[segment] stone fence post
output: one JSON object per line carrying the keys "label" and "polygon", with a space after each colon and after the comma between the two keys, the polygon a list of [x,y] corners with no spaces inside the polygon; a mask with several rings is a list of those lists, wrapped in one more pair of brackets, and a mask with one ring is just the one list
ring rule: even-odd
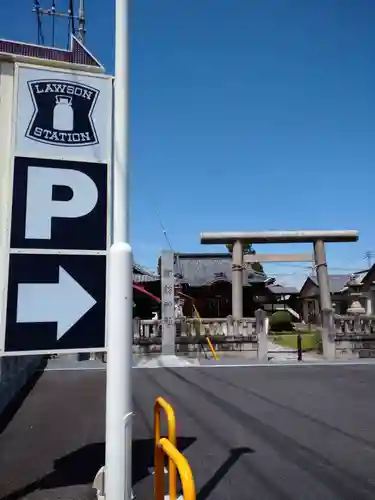
{"label": "stone fence post", "polygon": [[268,362],[268,319],[264,310],[259,309],[255,312],[256,324],[255,326],[258,343],[258,361],[263,362]]}
{"label": "stone fence post", "polygon": [[[187,337],[188,333],[188,327],[187,323],[186,318],[185,316],[181,316],[178,320],[179,327],[180,331],[180,338],[183,337]],[[178,347],[177,345],[176,347],[180,353],[189,354],[189,344],[187,343],[180,343]]]}

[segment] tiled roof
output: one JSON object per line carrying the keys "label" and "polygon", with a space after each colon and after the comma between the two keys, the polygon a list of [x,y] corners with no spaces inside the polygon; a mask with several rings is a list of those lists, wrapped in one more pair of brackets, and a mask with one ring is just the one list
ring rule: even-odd
{"label": "tiled roof", "polygon": [[133,274],[136,274],[149,276],[153,277],[157,276],[156,274],[139,265],[135,263],[133,263]]}
{"label": "tiled roof", "polygon": [[289,295],[298,294],[299,292],[297,288],[295,287],[291,287],[279,285],[273,285],[266,287],[274,294],[278,294]]}
{"label": "tiled roof", "polygon": [[152,282],[160,281],[160,277],[156,275],[154,276],[145,275],[133,272],[133,281],[137,283],[141,283]]}
{"label": "tiled roof", "polygon": [[[232,278],[232,268],[231,255],[227,253],[209,254],[195,253],[197,254],[176,254],[175,265],[175,274],[179,275],[181,282],[197,287],[211,284],[220,281],[231,282]],[[251,268],[245,271],[246,275],[246,284],[264,282],[266,278],[265,274],[253,272]]]}
{"label": "tiled roof", "polygon": [[351,275],[350,284],[353,285],[362,285],[369,284],[373,282],[375,277],[375,264],[369,269],[368,269],[356,272]]}
{"label": "tiled roof", "polygon": [[363,281],[366,276],[368,275],[368,271],[364,271],[366,272],[357,273],[353,273],[350,277],[350,284],[360,285]]}
{"label": "tiled roof", "polygon": [[[351,274],[348,274],[344,275],[329,275],[329,280],[330,292],[333,294],[338,293],[345,287],[347,283],[350,279]],[[309,276],[310,280],[311,280],[318,286],[317,276]]]}

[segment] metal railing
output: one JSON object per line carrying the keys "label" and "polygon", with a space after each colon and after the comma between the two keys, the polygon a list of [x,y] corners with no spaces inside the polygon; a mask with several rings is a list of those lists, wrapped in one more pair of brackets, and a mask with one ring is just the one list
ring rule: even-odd
{"label": "metal railing", "polygon": [[[154,409],[154,433],[155,437],[154,464],[155,468],[154,483],[155,500],[164,500],[164,456],[168,455],[169,475],[169,500],[177,500],[177,470],[178,470],[182,486],[184,500],[195,500],[196,498],[194,481],[190,467],[185,457],[177,450],[176,425],[175,413],[171,405],[163,397],[158,397],[155,402]],[[161,438],[160,417],[161,409],[163,409],[167,417],[168,429],[168,438]]]}

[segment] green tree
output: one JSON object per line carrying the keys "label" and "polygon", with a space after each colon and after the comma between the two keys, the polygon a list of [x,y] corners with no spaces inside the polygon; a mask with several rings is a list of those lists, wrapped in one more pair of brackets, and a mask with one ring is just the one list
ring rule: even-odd
{"label": "green tree", "polygon": [[[255,255],[256,253],[251,242],[245,242],[243,246],[244,254],[248,254]],[[263,266],[258,262],[256,262],[251,264],[252,269],[256,272],[260,273],[264,273],[264,271]],[[226,248],[231,255],[233,251],[233,244],[226,244]]]}

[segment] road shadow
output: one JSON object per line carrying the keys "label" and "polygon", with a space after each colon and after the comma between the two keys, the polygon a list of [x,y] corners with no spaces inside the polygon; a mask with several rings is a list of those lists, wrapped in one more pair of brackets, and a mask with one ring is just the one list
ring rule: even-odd
{"label": "road shadow", "polygon": [[247,447],[242,447],[238,448],[230,449],[230,455],[227,459],[219,468],[215,473],[205,484],[200,490],[197,496],[197,500],[206,500],[216,487],[219,483],[229,471],[235,464],[243,455],[256,452],[252,449]]}
{"label": "road shadow", "polygon": [[22,405],[25,400],[37,383],[43,374],[48,361],[47,357],[43,357],[40,362],[36,370],[29,378],[12,399],[5,407],[0,413],[0,434],[4,431]]}
{"label": "road shadow", "polygon": [[[54,461],[54,470],[45,476],[1,498],[0,500],[18,500],[26,497],[37,490],[45,490],[71,486],[92,484],[97,472],[105,462],[105,442],[100,442],[87,445]],[[133,486],[146,477],[150,475],[149,468],[153,467],[154,463],[154,439],[139,439],[133,441],[132,454],[133,463],[132,472],[132,482]],[[196,441],[196,438],[188,437],[177,438],[177,447],[182,452]]]}

